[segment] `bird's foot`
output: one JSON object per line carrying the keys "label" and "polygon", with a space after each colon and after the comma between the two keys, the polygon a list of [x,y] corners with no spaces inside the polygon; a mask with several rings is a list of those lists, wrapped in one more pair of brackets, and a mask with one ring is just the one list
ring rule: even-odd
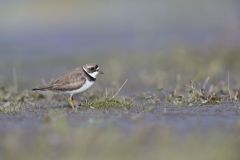
{"label": "bird's foot", "polygon": [[72,109],[76,109],[81,106],[83,105],[77,101],[76,101],[72,96],[68,98],[68,102]]}
{"label": "bird's foot", "polygon": [[73,99],[73,97],[69,97],[68,100],[68,102],[72,109],[74,109],[77,107],[76,103],[77,105],[76,100]]}

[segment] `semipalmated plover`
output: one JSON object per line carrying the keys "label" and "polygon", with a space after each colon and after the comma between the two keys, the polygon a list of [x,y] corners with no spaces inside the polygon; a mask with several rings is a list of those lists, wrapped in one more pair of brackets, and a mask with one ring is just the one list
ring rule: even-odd
{"label": "semipalmated plover", "polygon": [[64,74],[60,76],[54,80],[49,85],[37,88],[34,88],[33,91],[47,91],[60,92],[70,94],[70,96],[68,99],[68,101],[71,107],[74,108],[78,106],[76,101],[73,96],[76,94],[81,93],[85,91],[91,87],[94,83],[98,74],[103,74],[98,65],[94,64],[87,64],[83,66],[76,68],[71,71]]}

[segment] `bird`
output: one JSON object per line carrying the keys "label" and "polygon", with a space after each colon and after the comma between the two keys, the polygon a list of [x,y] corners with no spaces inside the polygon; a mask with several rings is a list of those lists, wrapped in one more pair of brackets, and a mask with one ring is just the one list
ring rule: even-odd
{"label": "bird", "polygon": [[74,99],[74,95],[85,92],[87,90],[91,87],[92,87],[95,82],[98,75],[100,74],[104,74],[103,72],[97,64],[93,63],[89,63],[71,70],[59,76],[47,85],[40,87],[31,89],[34,91],[49,91],[61,93],[66,93],[70,95],[68,99],[69,104],[72,108],[73,109],[79,106],[77,101]]}

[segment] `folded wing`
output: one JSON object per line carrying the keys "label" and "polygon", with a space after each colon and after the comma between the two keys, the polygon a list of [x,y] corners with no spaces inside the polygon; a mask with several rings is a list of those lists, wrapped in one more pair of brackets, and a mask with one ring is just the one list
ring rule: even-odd
{"label": "folded wing", "polygon": [[68,73],[64,74],[60,76],[51,83],[49,87],[50,87],[49,90],[58,91],[70,91],[78,89],[85,83],[86,79],[84,76],[84,74],[81,69],[76,69]]}

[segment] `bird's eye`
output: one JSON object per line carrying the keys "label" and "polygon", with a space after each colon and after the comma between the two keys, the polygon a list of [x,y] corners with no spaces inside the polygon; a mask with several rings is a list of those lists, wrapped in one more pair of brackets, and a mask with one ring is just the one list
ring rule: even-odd
{"label": "bird's eye", "polygon": [[93,71],[96,69],[93,67],[91,67],[90,70]]}

